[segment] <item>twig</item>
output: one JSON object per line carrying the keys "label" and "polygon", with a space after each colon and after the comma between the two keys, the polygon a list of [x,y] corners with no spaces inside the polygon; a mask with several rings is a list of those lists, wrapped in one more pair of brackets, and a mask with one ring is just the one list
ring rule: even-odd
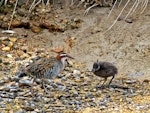
{"label": "twig", "polygon": [[11,30],[3,30],[2,33],[6,33],[11,34],[17,33],[15,31]]}
{"label": "twig", "polygon": [[[46,6],[49,5],[50,2],[51,1],[47,0],[46,5]],[[53,0],[53,2],[54,2],[54,1]]]}
{"label": "twig", "polygon": [[116,0],[111,10],[108,15],[108,18],[110,16],[117,2],[117,0]]}
{"label": "twig", "polygon": [[29,11],[30,13],[33,8],[34,3],[35,5],[36,0],[34,0],[31,5],[29,9]]}
{"label": "twig", "polygon": [[74,0],[71,0],[71,6],[75,5],[74,4]]}
{"label": "twig", "polygon": [[115,24],[123,12],[126,7],[130,1],[131,0],[128,0],[125,5],[116,19],[113,23],[105,32],[105,33],[111,29]]}
{"label": "twig", "polygon": [[127,18],[130,14],[137,2],[137,0],[136,0],[132,6],[130,10],[124,19],[125,21]]}
{"label": "twig", "polygon": [[[113,0],[109,0],[109,1],[104,0],[104,4],[107,4],[111,6],[112,6],[113,2]],[[110,4],[109,2],[111,1],[111,5]],[[118,0],[114,1],[116,2]]]}
{"label": "twig", "polygon": [[4,6],[6,6],[8,1],[9,0],[4,0]]}
{"label": "twig", "polygon": [[97,6],[98,5],[100,5],[96,3],[94,4],[85,10],[84,15],[87,15],[90,9]]}
{"label": "twig", "polygon": [[5,0],[3,0],[0,1],[0,5],[1,7],[4,1]]}
{"label": "twig", "polygon": [[122,2],[122,0],[119,2],[118,8],[121,4]]}
{"label": "twig", "polygon": [[41,2],[42,1],[42,6],[44,3],[42,0],[40,0],[32,7],[32,11],[39,3],[40,5]]}
{"label": "twig", "polygon": [[141,10],[141,14],[144,12],[148,4],[149,0],[145,0],[143,7],[144,5],[144,7],[142,11]]}
{"label": "twig", "polygon": [[8,29],[9,30],[12,23],[15,12],[18,2],[18,0],[16,0],[15,6],[13,12],[11,16],[11,19],[9,24]]}
{"label": "twig", "polygon": [[[42,6],[44,6],[44,0],[42,0]],[[39,0],[39,1],[40,1],[41,0]]]}
{"label": "twig", "polygon": [[76,6],[78,7],[85,2],[85,0],[81,1],[83,0],[79,1],[79,4]]}
{"label": "twig", "polygon": [[145,6],[146,0],[142,0],[141,7],[141,12],[142,10]]}
{"label": "twig", "polygon": [[131,15],[134,13],[138,6],[140,2],[139,0],[135,0],[137,1],[137,3],[134,9],[133,8],[133,13],[132,11]]}

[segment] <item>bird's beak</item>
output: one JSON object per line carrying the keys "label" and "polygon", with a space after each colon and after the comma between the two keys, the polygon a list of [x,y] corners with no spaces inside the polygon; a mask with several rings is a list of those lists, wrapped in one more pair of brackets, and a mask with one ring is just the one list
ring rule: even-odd
{"label": "bird's beak", "polygon": [[74,59],[72,56],[68,55],[66,56],[69,58]]}

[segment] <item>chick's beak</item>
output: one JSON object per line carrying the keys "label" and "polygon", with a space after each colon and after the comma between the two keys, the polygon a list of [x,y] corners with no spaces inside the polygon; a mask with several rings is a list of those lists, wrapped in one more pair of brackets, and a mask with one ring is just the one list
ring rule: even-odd
{"label": "chick's beak", "polygon": [[95,69],[93,67],[92,72],[95,72]]}

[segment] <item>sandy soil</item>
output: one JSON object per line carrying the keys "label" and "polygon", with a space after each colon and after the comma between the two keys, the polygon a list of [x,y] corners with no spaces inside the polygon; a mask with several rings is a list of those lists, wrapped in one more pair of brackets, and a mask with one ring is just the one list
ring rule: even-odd
{"label": "sandy soil", "polygon": [[[73,7],[68,8],[68,4],[64,5],[61,10],[56,3],[54,12],[61,18],[81,19],[82,23],[81,28],[77,29],[68,30],[62,33],[56,32],[49,32],[48,30],[44,30],[37,34],[25,29],[19,28],[13,30],[17,32],[21,35],[26,33],[28,36],[28,42],[27,42],[32,49],[36,47],[39,48],[44,48],[48,51],[53,47],[61,46],[65,46],[64,38],[65,39],[69,37],[73,37],[76,39],[74,44],[72,48],[68,53],[75,57],[75,62],[81,62],[86,64],[86,69],[91,70],[93,62],[97,61],[97,60],[101,61],[105,61],[112,62],[117,66],[119,70],[118,77],[123,76],[136,78],[143,79],[147,78],[150,79],[150,4],[148,4],[147,8],[144,13],[139,15],[138,9],[131,17],[129,17],[132,21],[132,23],[128,23],[123,20],[118,21],[113,27],[112,29],[105,33],[105,32],[110,26],[116,18],[122,8],[123,4],[119,8],[114,10],[111,16],[107,18],[110,8],[98,7],[91,9],[87,16],[83,16],[85,8],[81,7],[76,8],[76,5],[72,6]],[[120,17],[125,17],[126,12]]]}

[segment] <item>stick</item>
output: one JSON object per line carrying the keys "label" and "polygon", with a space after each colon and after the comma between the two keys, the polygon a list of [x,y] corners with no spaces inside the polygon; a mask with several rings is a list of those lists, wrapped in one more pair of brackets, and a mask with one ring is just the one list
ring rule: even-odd
{"label": "stick", "polygon": [[[47,0],[46,5],[46,6],[49,5],[50,2],[51,1]],[[53,2],[54,2],[54,1],[53,0]]]}
{"label": "stick", "polygon": [[139,0],[135,0],[137,1],[137,3],[134,9],[133,8],[133,13],[132,11],[131,15],[134,13],[138,6],[140,2]]}
{"label": "stick", "polygon": [[130,1],[131,0],[128,0],[125,5],[116,19],[113,23],[105,32],[105,33],[111,29],[115,24],[123,12],[126,7]]}
{"label": "stick", "polygon": [[87,15],[90,9],[97,6],[98,5],[100,5],[96,3],[94,4],[85,10],[84,15]]}
{"label": "stick", "polygon": [[145,0],[143,7],[144,5],[144,7],[140,14],[142,14],[145,10],[147,6],[149,1],[147,0]]}
{"label": "stick", "polygon": [[125,21],[127,18],[130,14],[137,2],[137,0],[136,0],[128,13],[124,19]]}
{"label": "stick", "polygon": [[18,0],[16,0],[15,6],[12,14],[10,22],[8,27],[8,31],[10,29],[13,19],[15,12],[17,6]]}
{"label": "stick", "polygon": [[[40,4],[42,0],[40,0],[33,6],[32,10],[39,4]],[[43,1],[42,4],[44,4]]]}
{"label": "stick", "polygon": [[36,1],[37,0],[34,0],[31,5],[29,9],[29,12],[32,12],[30,11],[34,8],[32,8]]}
{"label": "stick", "polygon": [[116,0],[111,10],[108,15],[108,18],[110,16],[117,2],[117,0]]}
{"label": "stick", "polygon": [[118,8],[121,4],[122,2],[122,0],[119,2]]}

